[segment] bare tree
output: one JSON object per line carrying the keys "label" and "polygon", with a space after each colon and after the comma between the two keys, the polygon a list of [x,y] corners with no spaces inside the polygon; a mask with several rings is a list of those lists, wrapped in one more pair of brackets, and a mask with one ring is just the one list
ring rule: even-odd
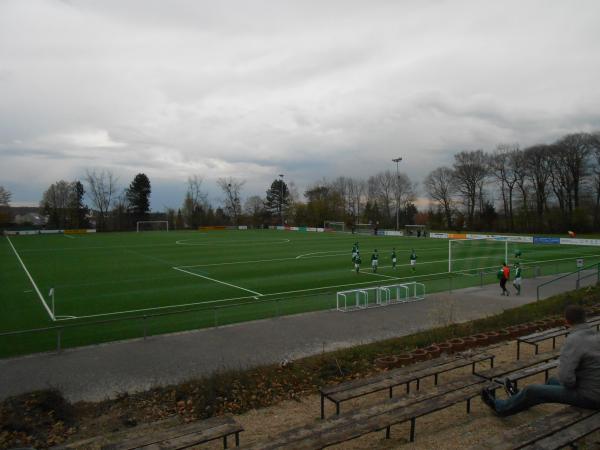
{"label": "bare tree", "polygon": [[368,195],[372,202],[376,202],[383,211],[383,217],[387,225],[391,225],[393,216],[393,209],[395,202],[396,175],[394,175],[389,171],[384,171],[368,178]]}
{"label": "bare tree", "polygon": [[555,145],[564,150],[564,161],[570,176],[572,195],[570,196],[573,202],[573,206],[569,205],[569,211],[572,212],[573,208],[578,208],[580,204],[580,190],[583,179],[588,175],[588,159],[594,149],[595,143],[595,139],[593,135],[586,133],[568,134],[558,141]]}
{"label": "bare tree", "polygon": [[10,212],[10,202],[12,193],[2,186],[0,186],[0,224],[10,222],[11,215]]}
{"label": "bare tree", "polygon": [[530,179],[534,194],[536,203],[536,220],[538,225],[538,229],[543,229],[544,225],[544,215],[548,207],[547,204],[550,192],[549,181],[552,169],[552,150],[551,146],[545,145],[535,145],[524,150],[524,163],[527,169],[527,175]]}
{"label": "bare tree", "polygon": [[592,170],[593,173],[592,190],[594,197],[594,215],[593,220],[594,228],[597,229],[600,227],[600,132],[593,135],[594,153],[593,151],[594,162]]}
{"label": "bare tree", "polygon": [[438,203],[444,212],[447,227],[450,229],[452,226],[452,217],[454,206],[454,196],[456,192],[455,179],[452,169],[448,167],[439,167],[428,174],[423,183],[426,191],[431,198]]}
{"label": "bare tree", "polygon": [[54,183],[44,192],[40,207],[42,213],[48,216],[48,220],[50,225],[60,228],[66,228],[69,216],[69,210],[73,193],[73,184],[63,180],[61,180]]}
{"label": "bare tree", "polygon": [[352,222],[355,224],[360,222],[361,212],[362,207],[364,204],[364,199],[366,194],[367,188],[367,183],[363,180],[351,178],[348,178],[348,188],[349,206],[348,211],[352,218]]}
{"label": "bare tree", "polygon": [[198,206],[207,207],[208,205],[208,194],[202,190],[203,178],[197,175],[192,175],[194,176],[188,177],[187,184],[187,193],[194,207]]}
{"label": "bare tree", "polygon": [[350,194],[350,189],[351,179],[344,176],[340,176],[335,179],[331,184],[332,189],[337,191],[341,197],[344,203],[344,210],[345,214],[344,217],[337,218],[335,219],[344,220],[346,215],[351,215],[352,203],[352,198]]}
{"label": "bare tree", "polygon": [[394,174],[394,181],[393,186],[395,202],[395,207],[396,215],[399,215],[401,210],[407,211],[408,206],[413,203],[415,199],[416,183],[413,183],[407,175],[403,173],[399,173],[396,177]]}
{"label": "bare tree", "polygon": [[467,213],[467,221],[469,226],[473,226],[475,210],[476,205],[482,203],[482,198],[483,184],[488,174],[488,168],[486,156],[482,150],[477,150],[468,152],[464,151],[454,155],[455,161],[453,166],[457,190],[462,196],[465,202]]}
{"label": "bare tree", "polygon": [[552,190],[557,200],[561,216],[565,220],[565,224],[569,225],[572,209],[572,180],[570,172],[567,165],[567,160],[568,156],[564,148],[559,146],[552,146],[550,160],[551,164],[550,179]]}
{"label": "bare tree", "polygon": [[245,215],[246,215],[251,219],[253,226],[259,226],[263,221],[267,213],[266,212],[264,204],[264,199],[257,195],[249,196],[244,203],[243,210]]}
{"label": "bare tree", "polygon": [[4,207],[8,207],[12,196],[12,193],[2,186],[0,186],[0,206]]}
{"label": "bare tree", "polygon": [[85,181],[87,184],[87,193],[90,199],[96,214],[97,220],[97,227],[102,230],[106,228],[106,220],[113,198],[116,194],[117,190],[117,179],[111,171],[105,170],[98,171],[94,169],[91,171],[86,171]]}
{"label": "bare tree", "polygon": [[241,189],[245,182],[230,177],[228,178],[220,178],[216,181],[225,196],[225,209],[232,220],[233,224],[239,224],[239,217],[241,214],[241,199],[240,197]]}
{"label": "bare tree", "polygon": [[243,210],[246,215],[252,216],[259,215],[265,211],[264,206],[264,199],[257,195],[254,195],[247,198],[244,204]]}
{"label": "bare tree", "polygon": [[500,184],[500,192],[502,197],[503,207],[505,218],[505,222],[510,230],[514,230],[513,201],[513,197],[515,186],[517,179],[515,173],[513,164],[516,159],[514,153],[520,151],[518,145],[499,144],[494,154],[489,157],[490,171],[493,176]]}
{"label": "bare tree", "polygon": [[186,226],[194,228],[201,224],[204,214],[209,209],[208,194],[202,190],[203,178],[197,175],[193,175],[187,179],[187,187],[186,192],[181,210],[184,226]]}

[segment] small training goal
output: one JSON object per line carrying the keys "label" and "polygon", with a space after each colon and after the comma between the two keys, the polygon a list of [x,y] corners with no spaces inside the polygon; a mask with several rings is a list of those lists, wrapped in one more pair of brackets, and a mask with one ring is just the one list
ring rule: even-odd
{"label": "small training goal", "polygon": [[361,288],[337,292],[336,301],[336,310],[344,312],[362,310],[370,308],[379,307],[422,300],[425,298],[425,284],[417,282],[409,282],[405,283]]}
{"label": "small training goal", "polygon": [[136,221],[136,232],[149,231],[169,231],[169,221]]}

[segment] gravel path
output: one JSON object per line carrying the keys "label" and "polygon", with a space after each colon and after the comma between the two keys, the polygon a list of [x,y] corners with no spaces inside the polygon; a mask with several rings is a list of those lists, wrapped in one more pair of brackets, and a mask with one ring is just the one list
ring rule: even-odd
{"label": "gravel path", "polygon": [[[228,368],[244,368],[278,362],[285,358],[292,359],[351,346],[405,335],[451,322],[461,322],[492,315],[517,306],[535,301],[536,286],[552,277],[523,280],[523,296],[502,297],[496,285],[432,294],[422,301],[349,313],[326,311],[289,316],[201,330],[71,349],[57,353],[46,353],[0,360],[0,398],[49,387],[59,388],[70,401],[86,400],[95,401],[113,397],[122,392],[135,392],[158,386],[177,383]],[[574,280],[570,279],[553,284],[552,294],[574,289]],[[585,283],[595,283],[595,277],[589,277]]]}

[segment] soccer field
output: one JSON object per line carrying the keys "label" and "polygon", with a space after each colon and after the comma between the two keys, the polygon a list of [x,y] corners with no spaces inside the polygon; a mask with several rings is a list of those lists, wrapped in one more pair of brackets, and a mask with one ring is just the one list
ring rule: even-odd
{"label": "soccer field", "polygon": [[[44,235],[3,237],[0,246],[2,273],[0,332],[61,326],[61,346],[72,346],[174,331],[185,330],[335,307],[335,292],[366,286],[416,281],[425,283],[426,293],[496,282],[495,273],[504,258],[504,243],[486,241],[476,245],[453,246],[453,277],[448,274],[448,240],[356,235],[337,233],[308,233],[267,230],[245,231],[106,233],[79,235]],[[576,258],[584,256],[586,265],[600,260],[600,248],[550,245],[509,244],[509,262],[517,247],[521,250],[525,277],[532,276],[535,265],[541,267],[541,274],[574,271]],[[52,349],[56,346],[56,331],[41,331],[36,333],[0,337],[0,356]],[[353,271],[351,259],[352,244],[359,241],[363,265],[359,275]],[[379,270],[372,274],[369,257],[375,248],[379,251]],[[409,255],[413,247],[418,255],[416,272],[410,268]],[[395,270],[391,267],[391,248],[397,249],[398,266]],[[49,292],[52,287],[54,291],[54,302]]]}

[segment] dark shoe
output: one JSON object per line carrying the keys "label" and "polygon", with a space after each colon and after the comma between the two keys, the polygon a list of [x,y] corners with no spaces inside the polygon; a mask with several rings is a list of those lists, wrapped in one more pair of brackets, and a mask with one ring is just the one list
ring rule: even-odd
{"label": "dark shoe", "polygon": [[511,396],[516,395],[519,391],[519,390],[516,386],[516,384],[507,377],[507,378],[504,379],[503,384],[505,390],[508,395]]}
{"label": "dark shoe", "polygon": [[496,413],[497,413],[495,405],[495,400],[491,392],[487,388],[483,388],[481,392],[481,398],[484,403],[491,409]]}

